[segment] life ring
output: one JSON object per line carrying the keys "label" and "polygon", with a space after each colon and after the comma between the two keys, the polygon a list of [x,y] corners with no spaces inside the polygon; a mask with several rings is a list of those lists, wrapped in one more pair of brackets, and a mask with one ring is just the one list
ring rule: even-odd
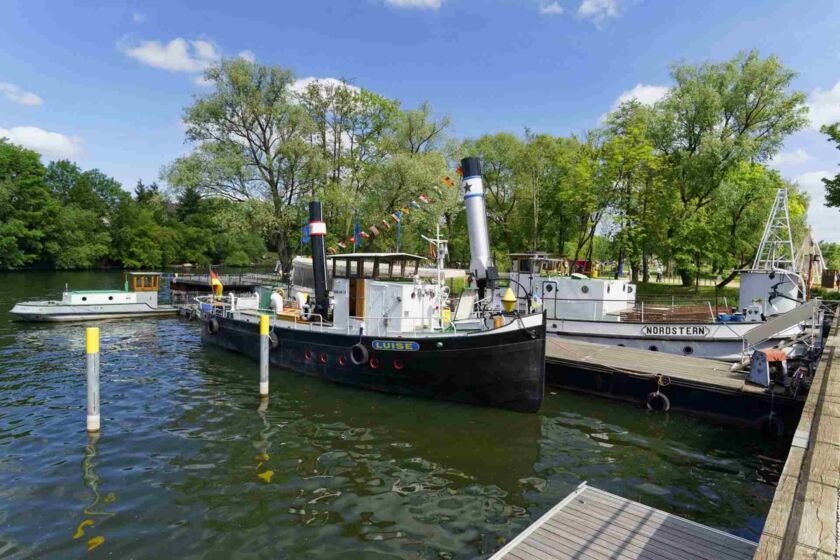
{"label": "life ring", "polygon": [[309,321],[312,317],[312,310],[310,304],[304,304],[301,308],[300,318],[304,321]]}
{"label": "life ring", "polygon": [[211,317],[208,322],[207,325],[208,332],[211,334],[217,334],[219,330],[219,323],[216,317]]}
{"label": "life ring", "polygon": [[280,343],[279,339],[276,333],[272,330],[269,334],[269,346],[270,350],[275,350],[279,347]]}
{"label": "life ring", "polygon": [[765,434],[775,438],[778,438],[784,435],[785,431],[784,421],[776,414],[771,413],[761,419],[760,424],[761,431]]}
{"label": "life ring", "polygon": [[646,406],[647,410],[666,412],[670,410],[670,401],[666,395],[658,391],[656,391],[649,394],[646,399]]}
{"label": "life ring", "polygon": [[356,365],[360,365],[364,364],[368,361],[369,355],[368,349],[361,343],[357,343],[351,347],[350,354],[350,358],[352,362]]}

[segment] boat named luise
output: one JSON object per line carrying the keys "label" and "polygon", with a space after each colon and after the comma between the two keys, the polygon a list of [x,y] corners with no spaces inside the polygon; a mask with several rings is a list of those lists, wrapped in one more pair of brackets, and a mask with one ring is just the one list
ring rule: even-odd
{"label": "boat named luise", "polygon": [[198,298],[203,340],[255,358],[259,356],[259,322],[261,314],[270,314],[270,364],[331,381],[377,391],[533,412],[539,410],[544,396],[545,372],[545,320],[542,313],[519,313],[511,303],[506,311],[494,288],[498,275],[491,259],[479,160],[467,157],[462,164],[474,286],[461,294],[453,312],[448,309],[449,292],[442,275],[447,243],[438,236],[430,240],[437,248],[438,278],[428,283],[416,274],[423,257],[402,253],[356,253],[330,256],[332,295],[324,246],[325,227],[320,202],[310,202],[310,225],[314,287],[311,298],[301,293],[273,294],[271,309],[266,309],[258,296],[217,298],[206,296]]}

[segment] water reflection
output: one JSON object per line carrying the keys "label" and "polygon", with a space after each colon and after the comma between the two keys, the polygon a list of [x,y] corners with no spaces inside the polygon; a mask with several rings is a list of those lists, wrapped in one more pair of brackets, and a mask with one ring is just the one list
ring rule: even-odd
{"label": "water reflection", "polygon": [[[492,552],[582,482],[754,539],[760,531],[774,489],[760,481],[784,454],[746,430],[702,422],[682,415],[653,415],[631,406],[564,393],[550,394],[539,416],[370,393],[272,369],[270,401],[258,399],[258,364],[220,349],[201,346],[195,323],[144,320],[102,323],[102,437],[88,441],[84,433],[84,325],[12,325],[3,314],[11,302],[31,294],[1,292],[0,297],[0,535],[0,555],[65,557],[85,554],[91,538],[105,537],[93,554],[143,558],[161,552],[178,557],[471,558]],[[49,278],[36,278],[31,284],[48,290]]]}

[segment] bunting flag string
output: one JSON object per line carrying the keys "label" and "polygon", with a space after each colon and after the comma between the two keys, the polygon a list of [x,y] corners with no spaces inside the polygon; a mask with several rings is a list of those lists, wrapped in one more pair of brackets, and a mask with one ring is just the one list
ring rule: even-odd
{"label": "bunting flag string", "polygon": [[[363,240],[367,240],[373,237],[377,237],[392,229],[392,224],[398,224],[413,211],[421,210],[425,209],[423,205],[429,205],[432,201],[430,197],[426,194],[420,194],[417,199],[409,201],[408,204],[393,212],[381,220],[379,224],[370,226],[366,231],[356,230],[354,235],[349,237],[344,241],[338,241],[336,245],[329,248],[328,251],[331,255],[338,251],[337,247],[341,249],[347,249],[348,245],[355,245]],[[455,187],[455,183],[449,176],[445,176],[440,182],[449,187]],[[437,185],[432,185],[432,190],[439,196],[443,195],[441,188]],[[461,174],[461,169],[457,168],[456,173]]]}

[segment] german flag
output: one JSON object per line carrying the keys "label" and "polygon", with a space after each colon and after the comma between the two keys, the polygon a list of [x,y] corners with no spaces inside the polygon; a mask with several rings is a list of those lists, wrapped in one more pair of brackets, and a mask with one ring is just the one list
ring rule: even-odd
{"label": "german flag", "polygon": [[210,282],[211,290],[217,299],[219,299],[222,297],[223,289],[223,285],[216,273],[211,269],[210,272]]}

